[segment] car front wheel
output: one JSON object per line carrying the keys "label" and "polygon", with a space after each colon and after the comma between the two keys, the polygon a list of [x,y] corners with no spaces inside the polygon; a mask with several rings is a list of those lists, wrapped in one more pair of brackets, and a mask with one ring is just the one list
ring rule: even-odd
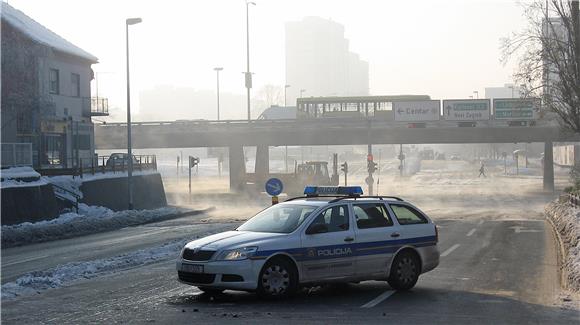
{"label": "car front wheel", "polygon": [[260,296],[271,298],[283,298],[291,295],[296,291],[298,282],[298,277],[294,267],[288,262],[282,259],[273,259],[265,264],[259,276],[258,292]]}
{"label": "car front wheel", "polygon": [[420,262],[417,256],[410,252],[402,252],[396,256],[393,262],[388,280],[389,285],[396,290],[408,290],[414,287],[418,279],[420,272]]}

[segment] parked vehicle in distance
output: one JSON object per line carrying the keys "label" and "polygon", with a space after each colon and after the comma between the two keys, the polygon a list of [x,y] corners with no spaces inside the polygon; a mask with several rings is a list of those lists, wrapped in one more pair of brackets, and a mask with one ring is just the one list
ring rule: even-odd
{"label": "parked vehicle in distance", "polygon": [[[117,167],[128,166],[129,162],[128,155],[127,153],[114,153],[112,154],[111,154],[106,163],[107,168],[108,167]],[[135,156],[134,154],[133,157],[133,165],[135,165],[139,164],[139,162]]]}

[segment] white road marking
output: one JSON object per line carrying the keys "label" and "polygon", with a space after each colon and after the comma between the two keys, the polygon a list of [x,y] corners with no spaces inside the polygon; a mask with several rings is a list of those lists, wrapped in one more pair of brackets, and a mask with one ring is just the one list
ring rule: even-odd
{"label": "white road marking", "polygon": [[365,304],[360,307],[361,308],[371,308],[375,306],[388,298],[393,294],[396,292],[393,290],[388,290],[372,300]]}
{"label": "white road marking", "polygon": [[50,255],[41,255],[43,256],[32,257],[27,259],[23,259],[8,263],[3,263],[3,266],[8,266],[12,265],[19,264],[36,260],[48,257]]}
{"label": "white road marking", "polygon": [[484,220],[480,220],[478,224],[479,225],[483,224],[484,222]]}
{"label": "white road marking", "polygon": [[519,226],[513,226],[508,228],[513,229],[515,233],[534,232],[540,232],[540,230],[530,229],[525,229],[525,227]]}
{"label": "white road marking", "polygon": [[469,236],[473,235],[473,233],[478,229],[474,228],[472,229],[468,232],[466,236],[471,237]]}
{"label": "white road marking", "polygon": [[460,246],[459,244],[455,244],[440,255],[442,257],[444,257],[448,255],[453,251],[459,247]]}

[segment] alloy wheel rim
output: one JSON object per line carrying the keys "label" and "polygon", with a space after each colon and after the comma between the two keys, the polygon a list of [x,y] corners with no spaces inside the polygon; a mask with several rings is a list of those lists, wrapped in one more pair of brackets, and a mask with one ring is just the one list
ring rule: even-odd
{"label": "alloy wheel rim", "polygon": [[279,295],[284,293],[288,288],[290,284],[290,276],[287,270],[282,267],[278,265],[274,265],[267,268],[264,272],[262,276],[262,285],[265,290],[269,293],[273,295]]}
{"label": "alloy wheel rim", "polygon": [[411,258],[407,257],[403,257],[398,264],[397,271],[398,276],[401,282],[405,283],[406,284],[412,282],[415,276],[416,272],[416,267],[414,262]]}

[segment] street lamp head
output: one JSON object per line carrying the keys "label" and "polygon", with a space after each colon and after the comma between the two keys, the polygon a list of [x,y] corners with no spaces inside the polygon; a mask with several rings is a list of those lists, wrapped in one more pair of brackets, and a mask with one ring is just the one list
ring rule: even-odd
{"label": "street lamp head", "polygon": [[246,4],[249,5],[249,4],[256,5],[256,3],[251,1],[247,1]]}
{"label": "street lamp head", "polygon": [[287,84],[286,83],[285,88],[288,88],[292,86]]}
{"label": "street lamp head", "polygon": [[126,24],[129,25],[134,25],[142,22],[142,19],[140,18],[130,18],[126,19]]}
{"label": "street lamp head", "polygon": [[215,66],[214,71],[222,71],[223,69],[223,67],[216,67]]}

